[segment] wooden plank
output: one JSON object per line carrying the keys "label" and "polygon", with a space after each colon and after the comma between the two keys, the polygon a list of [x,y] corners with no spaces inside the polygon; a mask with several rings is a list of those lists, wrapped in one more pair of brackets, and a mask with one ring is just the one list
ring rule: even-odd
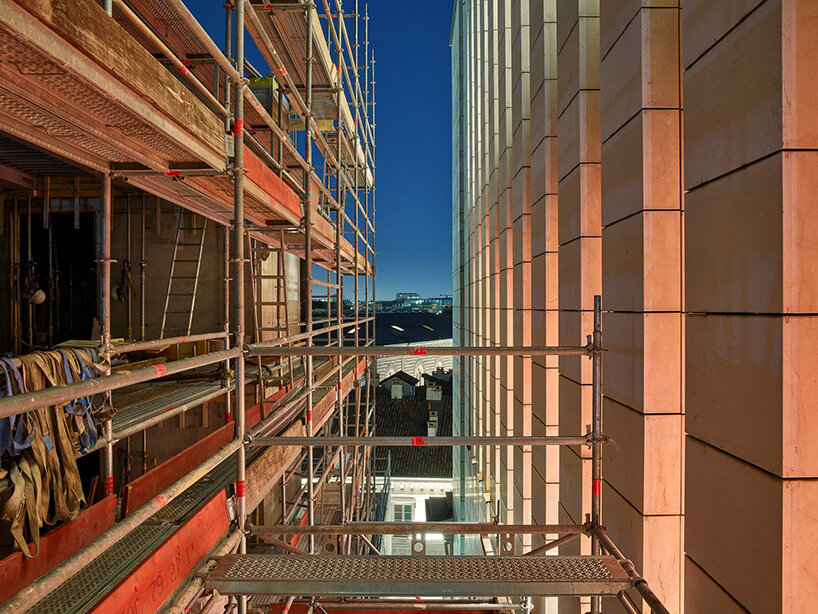
{"label": "wooden plank", "polygon": [[130,514],[185,475],[200,465],[230,442],[234,434],[234,424],[230,423],[223,426],[195,444],[189,447],[133,481],[125,487],[125,515]]}
{"label": "wooden plank", "polygon": [[224,490],[220,490],[201,508],[196,512],[156,550],[140,564],[90,611],[94,614],[147,614],[155,612],[174,591],[179,584],[187,578],[194,568],[208,553],[228,529],[229,525],[226,509],[226,496]]}
{"label": "wooden plank", "polygon": [[221,121],[122,27],[104,11],[100,4],[94,0],[72,0],[68,2],[54,2],[50,0],[15,0],[23,7],[141,96],[149,101],[216,151],[224,155],[224,130]]}
{"label": "wooden plank", "polygon": [[245,145],[244,150],[244,166],[247,170],[246,177],[266,193],[270,198],[270,207],[283,207],[301,217],[301,206],[299,196],[269,167]]}
{"label": "wooden plank", "polygon": [[[288,467],[294,462],[301,452],[301,446],[271,446],[255,461],[247,468],[246,477],[246,509],[251,512],[259,505],[275,483],[279,480]],[[292,425],[285,431],[284,436],[306,436],[305,424],[299,421]]]}
{"label": "wooden plank", "polygon": [[[98,537],[112,526],[115,518],[116,496],[112,495],[84,510],[72,521],[63,524],[41,537],[39,551],[36,558],[28,559],[20,552],[14,552],[0,561],[0,603],[5,601]],[[36,552],[34,545],[29,543],[32,553]]]}

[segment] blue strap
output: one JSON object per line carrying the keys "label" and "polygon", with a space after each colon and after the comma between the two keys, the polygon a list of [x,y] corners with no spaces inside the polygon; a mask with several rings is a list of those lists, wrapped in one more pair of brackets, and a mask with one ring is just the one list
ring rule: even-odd
{"label": "blue strap", "polygon": [[[83,432],[79,433],[78,437],[80,444],[80,451],[83,455],[95,447],[98,437],[95,423],[91,412],[89,411],[91,407],[90,397],[86,397],[70,401],[65,405],[65,410],[72,415],[85,418],[86,428]],[[80,377],[82,381],[93,378],[93,375],[75,349],[71,349],[80,365]],[[67,384],[74,383],[69,363],[68,355],[62,350],[59,350],[63,358],[63,366]]]}
{"label": "blue strap", "polygon": [[[25,433],[26,419],[21,415],[10,421],[10,427],[11,435],[9,444],[7,449],[10,455],[15,456],[19,455],[22,451],[30,446],[34,437],[34,430]],[[26,393],[22,378],[18,370],[11,360],[4,358],[0,358],[0,363],[4,363],[11,371],[17,383],[19,392]],[[12,397],[13,391],[6,371],[7,386],[7,395]],[[7,371],[4,365],[3,370]]]}
{"label": "blue strap", "polygon": [[[11,418],[7,417],[0,420],[0,469],[2,469],[2,453],[7,450],[11,441]],[[0,363],[0,367],[4,372],[6,383],[6,388],[10,397],[11,391],[11,382],[8,373],[4,364]],[[0,397],[3,396],[1,388],[0,390]]]}

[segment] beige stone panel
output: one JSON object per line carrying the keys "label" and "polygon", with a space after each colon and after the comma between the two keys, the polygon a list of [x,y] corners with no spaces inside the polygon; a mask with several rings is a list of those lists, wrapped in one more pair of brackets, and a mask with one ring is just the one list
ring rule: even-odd
{"label": "beige stone panel", "polygon": [[818,313],[818,152],[783,152],[783,201],[785,205],[783,220],[783,304],[785,313]]}
{"label": "beige stone panel", "polygon": [[785,148],[812,149],[818,147],[818,66],[815,60],[818,55],[818,4],[812,0],[796,0],[783,3],[782,18],[784,33],[782,38],[783,50],[783,79],[784,83],[783,134]]}
{"label": "beige stone panel", "polygon": [[746,610],[739,605],[734,599],[708,576],[693,560],[686,556],[685,560],[684,575],[685,592],[684,596],[686,612],[717,612],[721,614],[746,614]]}
{"label": "beige stone panel", "polygon": [[583,7],[579,6],[582,0],[556,0],[556,7],[557,48],[560,53],[569,36],[576,27],[580,12]]}
{"label": "beige stone panel", "polygon": [[809,443],[818,426],[814,410],[814,400],[818,391],[818,379],[814,367],[818,358],[818,316],[785,317],[769,316],[688,316],[686,325],[687,351],[686,379],[687,429],[689,433],[777,475],[785,477],[816,477],[818,473],[818,451]]}
{"label": "beige stone panel", "polygon": [[559,388],[559,375],[558,370],[552,367],[546,368],[536,363],[532,363],[532,401],[535,413],[544,424],[549,426],[558,424]]}
{"label": "beige stone panel", "polygon": [[732,0],[728,2],[714,2],[710,0],[684,0],[682,15],[684,36],[683,55],[684,68],[688,68],[756,7],[765,0]]}
{"label": "beige stone panel", "polygon": [[782,612],[782,567],[780,563],[785,542],[782,538],[782,481],[768,473],[688,436],[686,443],[686,493],[685,552],[750,612]]}
{"label": "beige stone panel", "polygon": [[[659,516],[643,516],[614,490],[609,484],[604,483],[602,492],[603,510],[603,521],[613,541],[633,563],[636,569],[648,582],[651,588],[657,596],[671,612],[682,612],[683,569],[682,526],[682,517],[677,515]],[[631,596],[638,603],[638,595],[634,592]]]}
{"label": "beige stone panel", "polygon": [[784,571],[782,612],[807,612],[814,608],[815,597],[818,593],[818,573],[816,573],[814,545],[818,539],[818,484],[813,480],[785,480],[783,484],[783,549],[782,564]]}
{"label": "beige stone panel", "polygon": [[601,133],[603,141],[618,130],[643,108],[663,109],[680,107],[679,83],[679,10],[642,9],[628,26],[602,61],[601,84]]}
{"label": "beige stone panel", "polygon": [[625,311],[680,311],[682,306],[682,217],[679,211],[644,211],[603,228],[603,253],[602,274],[603,294],[606,310]]}
{"label": "beige stone panel", "polygon": [[685,149],[684,184],[686,189],[690,189],[779,150],[782,146],[782,39],[780,3],[771,1],[763,4],[740,23],[705,55],[684,73],[684,139]]}
{"label": "beige stone panel", "polygon": [[532,274],[533,278],[531,290],[531,306],[535,309],[556,309],[558,305],[558,253],[548,252],[532,257]]}
{"label": "beige stone panel", "polygon": [[637,14],[641,7],[650,8],[677,8],[681,5],[679,0],[608,0],[600,4],[600,49],[601,57],[605,57],[620,35]]}
{"label": "beige stone panel", "polygon": [[[532,451],[532,468],[547,482],[557,484],[559,480],[559,451],[557,446],[535,446]],[[532,419],[532,436],[559,436],[559,426],[545,426],[535,415]]]}
{"label": "beige stone panel", "polygon": [[[537,469],[535,464],[532,474],[532,501],[531,505],[532,523],[541,524],[547,523],[548,512],[547,505],[547,484]],[[536,535],[533,544],[536,548],[537,537]],[[540,544],[542,543],[542,538],[539,538]]]}
{"label": "beige stone panel", "polygon": [[532,153],[531,186],[532,200],[537,200],[544,194],[551,194],[556,195],[558,191],[557,165],[557,141],[556,136],[547,137],[536,145]]}
{"label": "beige stone panel", "polygon": [[531,255],[535,256],[547,252],[557,252],[559,248],[559,235],[556,227],[559,222],[559,197],[555,194],[549,194],[531,205]]}
{"label": "beige stone panel", "polygon": [[[586,427],[592,423],[592,387],[588,385],[581,385],[562,375],[559,380],[559,427],[560,435],[567,436],[581,436],[587,432]],[[573,446],[575,453],[584,457],[590,457],[590,452],[586,446]]]}
{"label": "beige stone panel", "polygon": [[531,216],[532,214],[531,241],[531,253],[533,257],[543,254],[546,250],[546,214],[548,210],[545,196],[541,196],[532,203]]}
{"label": "beige stone panel", "polygon": [[[559,328],[559,345],[584,345],[587,341],[587,336],[593,331],[594,323],[594,314],[590,311],[560,311],[558,316]],[[569,377],[576,382],[586,384],[591,384],[591,361],[581,356],[558,356],[557,363],[561,374]]]}
{"label": "beige stone panel", "polygon": [[558,175],[561,180],[581,162],[592,163],[599,163],[601,159],[601,147],[599,101],[599,90],[581,90],[571,101],[565,110],[560,116],[558,124],[559,137],[558,142]]}
{"label": "beige stone panel", "polygon": [[589,310],[593,309],[593,296],[601,293],[601,237],[583,237],[560,246],[559,257],[559,305],[560,309],[574,310],[578,309]]}
{"label": "beige stone panel", "polygon": [[563,112],[575,96],[577,91],[590,90],[598,90],[600,81],[599,50],[599,20],[598,16],[581,17],[578,22],[571,31],[564,45],[559,48],[557,59],[557,73],[561,81],[564,77],[565,82],[559,84],[558,105],[559,113]]}
{"label": "beige stone panel", "polygon": [[818,418],[815,411],[815,400],[818,396],[818,373],[815,368],[818,363],[818,316],[784,317],[783,324],[783,377],[783,476],[788,477],[802,477],[813,478],[818,477],[818,449],[810,443],[818,432]]}
{"label": "beige stone panel", "polygon": [[[523,210],[518,217],[515,218],[513,225],[513,264],[518,265],[524,262],[530,262],[532,253],[531,244],[531,223],[532,225],[531,215],[530,202],[524,203]],[[521,187],[527,182],[521,181]]]}
{"label": "beige stone panel", "polygon": [[[530,122],[527,118],[519,121],[515,128],[512,151],[513,153],[512,165],[513,163],[514,184],[516,181],[521,169],[530,167],[531,163],[531,155]],[[529,114],[528,107],[530,104],[530,99],[525,97],[526,103],[526,114]],[[527,73],[521,79],[527,84]],[[526,96],[528,96],[527,87],[526,88]]]}
{"label": "beige stone panel", "polygon": [[570,448],[561,446],[559,463],[560,477],[559,483],[560,491],[560,502],[569,516],[579,522],[583,522],[586,514],[590,513],[591,499],[591,490],[590,486],[591,474],[591,464],[589,459],[582,459]]}
{"label": "beige stone panel", "polygon": [[606,397],[603,402],[604,432],[613,443],[604,448],[604,477],[629,503],[644,515],[682,514],[682,452],[684,431],[683,416],[679,414],[644,414],[637,412]]}
{"label": "beige stone panel", "polygon": [[602,150],[602,225],[609,225],[640,210],[681,210],[681,177],[680,112],[676,110],[658,110],[644,109],[602,144]]}
{"label": "beige stone panel", "polygon": [[[782,203],[782,154],[777,154],[700,187],[688,193],[685,200],[686,270],[686,303],[688,310],[696,312],[745,312],[780,313],[783,309],[783,226],[782,207],[787,208],[791,203]],[[818,288],[813,281],[797,291],[803,296],[809,296],[811,288],[818,308]]]}
{"label": "beige stone panel", "polygon": [[[606,312],[602,319],[603,344],[607,351],[604,357],[603,369],[604,391],[607,396],[642,413],[682,413],[682,313],[628,313]],[[697,360],[688,353],[691,362]]]}
{"label": "beige stone panel", "polygon": [[[559,311],[559,345],[581,346],[587,344],[587,336],[593,332],[593,311]],[[560,373],[578,383],[592,385],[592,361],[583,356],[559,356],[558,361]]]}
{"label": "beige stone panel", "polygon": [[782,398],[782,317],[748,316],[689,315],[686,320],[686,364],[685,368],[686,426],[688,433],[778,475],[782,473],[783,450],[781,434],[783,429]]}
{"label": "beige stone panel", "polygon": [[601,166],[597,164],[580,164],[564,177],[560,183],[559,242],[563,244],[582,236],[599,236],[601,221]]}

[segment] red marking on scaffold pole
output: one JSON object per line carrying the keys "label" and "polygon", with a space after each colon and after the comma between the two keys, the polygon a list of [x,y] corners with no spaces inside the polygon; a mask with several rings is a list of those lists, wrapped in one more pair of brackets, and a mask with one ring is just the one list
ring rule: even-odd
{"label": "red marking on scaffold pole", "polygon": [[166,496],[162,495],[157,495],[159,496],[155,497],[155,501],[160,509],[164,507],[168,502],[168,500]]}
{"label": "red marking on scaffold pole", "polygon": [[228,424],[232,422],[232,417],[230,412],[227,412],[226,415],[226,423],[228,423]]}
{"label": "red marking on scaffold pole", "polygon": [[244,120],[240,119],[236,119],[234,122],[234,133],[237,137],[238,136],[243,134]]}
{"label": "red marking on scaffold pole", "polygon": [[288,74],[286,68],[283,64],[280,68],[280,69],[282,76],[286,76]]}
{"label": "red marking on scaffold pole", "polygon": [[246,484],[245,480],[241,480],[236,482],[236,496],[239,497],[244,497],[245,495],[245,484]]}
{"label": "red marking on scaffold pole", "polygon": [[184,75],[186,75],[190,74],[190,70],[183,64],[180,68],[180,72]]}
{"label": "red marking on scaffold pole", "polygon": [[166,375],[167,371],[167,368],[163,365],[154,365],[154,368],[159,377]]}
{"label": "red marking on scaffold pole", "polygon": [[174,408],[174,406],[171,406],[167,408],[164,411],[164,412],[168,412],[173,410]]}
{"label": "red marking on scaffold pole", "polygon": [[312,411],[310,410],[309,409],[306,413],[306,417],[307,421],[312,421]]}
{"label": "red marking on scaffold pole", "polygon": [[113,477],[111,476],[107,476],[106,479],[106,495],[109,495],[113,494],[114,490],[113,485]]}
{"label": "red marking on scaffold pole", "polygon": [[168,176],[175,177],[180,176],[180,172],[178,171],[168,171],[163,173],[164,176]]}
{"label": "red marking on scaffold pole", "polygon": [[600,496],[601,494],[601,480],[597,479],[593,479],[592,482],[592,491],[594,496]]}
{"label": "red marking on scaffold pole", "polygon": [[426,438],[423,436],[415,436],[411,437],[411,445],[414,446],[422,446],[426,445]]}
{"label": "red marking on scaffold pole", "polygon": [[342,390],[342,382],[340,381],[338,382],[337,383],[337,388],[338,390]]}
{"label": "red marking on scaffold pole", "polygon": [[427,349],[424,347],[413,347],[411,353],[411,355],[417,356],[422,355],[427,355]]}
{"label": "red marking on scaffold pole", "polygon": [[182,336],[180,339],[179,343],[184,343],[186,339],[186,337]]}

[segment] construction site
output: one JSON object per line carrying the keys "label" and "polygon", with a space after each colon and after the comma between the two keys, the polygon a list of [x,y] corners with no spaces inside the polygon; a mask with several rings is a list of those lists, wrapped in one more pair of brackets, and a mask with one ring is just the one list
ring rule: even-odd
{"label": "construction site", "polygon": [[[230,0],[214,3],[220,36],[198,3],[181,0],[0,0],[0,540],[0,613],[374,614],[391,612],[708,614],[809,612],[818,596],[818,569],[808,553],[818,529],[818,455],[812,453],[818,336],[818,201],[818,123],[818,4],[808,0],[453,0],[450,40],[452,124],[452,338],[424,323],[418,342],[396,323],[406,342],[376,342],[376,51],[369,35],[377,24],[363,0]],[[423,176],[419,159],[406,181]]]}

